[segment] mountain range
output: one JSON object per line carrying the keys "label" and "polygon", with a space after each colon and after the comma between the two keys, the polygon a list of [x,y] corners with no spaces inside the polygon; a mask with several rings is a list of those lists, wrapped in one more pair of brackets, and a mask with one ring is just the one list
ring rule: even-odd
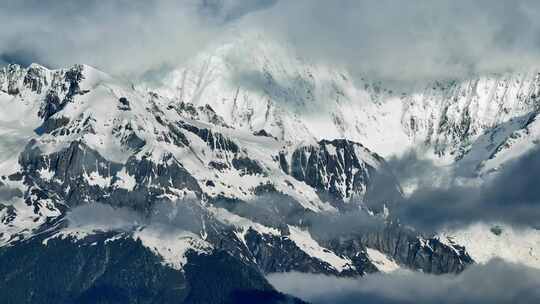
{"label": "mountain range", "polygon": [[[293,271],[351,277],[408,269],[436,274],[455,273],[496,256],[539,267],[540,234],[531,227],[524,236],[508,227],[478,224],[429,233],[408,225],[395,211],[419,187],[418,180],[402,180],[393,163],[412,152],[458,180],[480,183],[497,175],[508,163],[535,148],[539,138],[540,74],[535,70],[432,82],[411,88],[394,88],[321,63],[310,62],[286,46],[254,34],[202,52],[190,62],[167,73],[160,81],[131,83],[84,64],[53,70],[35,63],[29,66],[9,65],[0,69],[0,272],[4,274],[0,286],[2,303],[286,303],[303,301],[277,292],[265,278],[267,274]],[[440,184],[448,182],[442,172]],[[513,245],[520,250],[506,250]]]}

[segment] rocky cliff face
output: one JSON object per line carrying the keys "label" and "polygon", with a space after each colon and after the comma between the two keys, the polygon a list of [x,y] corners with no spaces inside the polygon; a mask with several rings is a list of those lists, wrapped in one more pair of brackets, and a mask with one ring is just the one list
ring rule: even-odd
{"label": "rocky cliff face", "polygon": [[374,248],[382,252],[388,253],[390,257],[399,263],[413,269],[417,269],[429,273],[441,274],[446,273],[458,273],[462,271],[470,264],[474,262],[467,253],[464,247],[457,244],[442,243],[438,238],[428,238],[420,237],[413,231],[394,223],[390,223],[377,230],[364,233],[343,239],[337,242],[334,239],[329,246],[331,248],[342,248],[346,250],[358,250],[358,244],[363,244],[365,247]]}
{"label": "rocky cliff face", "polygon": [[360,144],[346,140],[322,140],[317,145],[299,146],[289,155],[288,151],[281,151],[280,156],[280,165],[283,171],[291,175],[296,179],[305,183],[318,190],[321,195],[335,199],[342,203],[354,201],[361,203],[383,204],[399,200],[402,196],[397,179],[393,176],[384,160],[364,147]]}

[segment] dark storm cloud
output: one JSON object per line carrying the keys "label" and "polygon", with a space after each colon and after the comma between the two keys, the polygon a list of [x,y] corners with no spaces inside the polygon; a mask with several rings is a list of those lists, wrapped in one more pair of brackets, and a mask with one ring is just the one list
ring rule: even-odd
{"label": "dark storm cloud", "polygon": [[540,227],[540,188],[537,184],[540,179],[540,149],[533,149],[522,156],[505,164],[498,172],[479,185],[450,172],[442,183],[434,185],[433,181],[437,175],[443,173],[427,160],[418,159],[407,154],[402,159],[391,159],[389,163],[404,181],[415,179],[420,180],[418,188],[411,193],[402,201],[393,205],[391,213],[404,223],[420,229],[432,232],[447,226],[460,226],[479,221],[491,223],[496,222],[508,223],[517,226],[527,226]]}
{"label": "dark storm cloud", "polygon": [[471,74],[517,70],[540,65],[540,2],[532,0],[508,1],[477,0],[473,1],[439,1],[341,0],[335,1],[313,0],[280,1],[276,0],[240,0],[128,1],[124,0],[104,1],[7,0],[0,3],[0,19],[4,25],[0,29],[0,56],[11,58],[24,54],[22,62],[35,61],[54,67],[84,62],[117,74],[139,75],[180,64],[213,42],[218,42],[232,27],[241,32],[250,30],[261,31],[280,40],[289,41],[299,54],[312,60],[346,67],[354,75],[366,75],[370,78],[399,83],[411,83],[424,80],[465,77]]}
{"label": "dark storm cloud", "polygon": [[540,274],[539,270],[495,260],[485,265],[473,265],[459,275],[431,275],[418,272],[406,272],[386,274],[376,274],[357,279],[338,278],[321,275],[294,273],[284,274],[273,274],[268,277],[271,283],[280,291],[297,296],[314,304],[349,304],[353,303],[402,304],[457,304],[472,303],[476,304],[539,303],[540,299]]}

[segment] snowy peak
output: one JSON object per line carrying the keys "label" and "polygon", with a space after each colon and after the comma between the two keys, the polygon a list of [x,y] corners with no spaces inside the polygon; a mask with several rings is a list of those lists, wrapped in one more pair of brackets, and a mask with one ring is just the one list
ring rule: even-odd
{"label": "snowy peak", "polygon": [[[410,148],[430,151],[435,157],[443,159],[445,163],[458,161],[466,156],[483,134],[538,109],[539,79],[537,71],[476,76],[462,80],[434,81],[428,84],[419,84],[404,93],[386,88],[384,83],[372,81],[367,77],[355,80],[344,69],[311,62],[294,52],[294,48],[255,34],[243,36],[216,49],[203,52],[189,63],[170,74],[156,90],[164,95],[200,106],[209,105],[232,127],[253,132],[263,130],[275,137],[290,142],[316,142],[323,139],[345,139],[353,140],[384,156],[400,154]],[[490,157],[488,152],[483,152],[481,161]]]}

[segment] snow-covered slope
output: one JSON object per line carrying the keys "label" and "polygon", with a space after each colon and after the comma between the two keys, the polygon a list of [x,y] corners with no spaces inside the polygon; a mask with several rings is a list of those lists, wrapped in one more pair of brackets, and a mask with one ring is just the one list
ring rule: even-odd
{"label": "snow-covered slope", "polygon": [[[524,125],[532,113],[536,113],[540,91],[538,73],[533,70],[526,72],[479,76],[468,79],[421,84],[403,91],[391,90],[382,83],[369,81],[369,77],[354,80],[345,70],[308,61],[285,44],[276,43],[260,34],[246,34],[219,48],[202,53],[185,66],[171,73],[157,89],[164,95],[197,105],[210,105],[230,126],[252,131],[265,130],[278,138],[291,141],[345,138],[359,142],[374,151],[384,156],[399,154],[409,148],[427,147],[432,153],[448,162],[464,159],[465,166],[476,166],[494,156],[492,150],[504,142],[510,150],[524,151],[523,145],[512,149],[515,133],[527,133]],[[504,154],[500,147],[501,163],[507,158]]]}
{"label": "snow-covered slope", "polygon": [[[144,84],[132,85],[84,64],[53,71],[36,64],[27,68],[11,65],[0,70],[0,145],[0,251],[31,243],[48,248],[66,242],[88,246],[135,242],[160,259],[163,266],[183,272],[197,256],[212,256],[223,252],[246,268],[260,272],[304,271],[347,276],[407,267],[434,273],[459,272],[475,260],[482,262],[494,255],[538,265],[533,253],[539,250],[534,230],[523,238],[509,228],[496,237],[477,227],[452,232],[453,242],[445,237],[427,238],[389,219],[386,206],[402,198],[402,188],[382,156],[399,155],[408,149],[427,151],[427,155],[465,175],[489,175],[505,163],[534,147],[540,138],[540,126],[537,120],[540,77],[534,72],[485,76],[458,81],[436,82],[401,93],[366,79],[354,79],[344,70],[305,60],[289,47],[251,33],[211,51],[203,52],[184,67],[169,74],[157,88]],[[360,231],[350,230],[336,236],[320,230],[323,222],[332,231],[332,219],[348,212],[363,212],[383,225]],[[89,206],[108,206],[97,215],[99,224],[76,224],[70,214]],[[511,255],[501,247],[517,243],[525,245]]]}
{"label": "snow-covered slope", "polygon": [[[309,61],[286,44],[277,43],[260,34],[245,34],[216,49],[205,51],[189,63],[173,72],[155,90],[166,96],[200,106],[211,105],[227,124],[236,128],[253,132],[262,130],[289,143],[302,142],[312,144],[318,140],[346,139],[356,141],[382,156],[399,155],[410,148],[420,151],[427,157],[462,176],[482,176],[496,172],[510,160],[514,159],[536,147],[540,139],[540,129],[537,117],[540,103],[540,75],[536,69],[520,72],[473,76],[469,78],[419,84],[402,92],[385,87],[385,83],[371,82],[368,74],[364,79],[353,78],[343,69]],[[512,240],[529,243],[536,238],[528,235],[510,240],[498,238],[500,246],[511,246]],[[476,248],[484,242],[474,243],[467,232],[455,236],[459,242]],[[338,183],[331,191],[347,193],[347,183]],[[507,256],[486,244],[490,251],[481,255]],[[515,252],[514,259],[528,261],[528,255]],[[538,251],[537,245],[532,245],[533,251]]]}
{"label": "snow-covered slope", "polygon": [[485,263],[494,258],[500,258],[515,263],[519,263],[536,268],[540,268],[540,230],[529,228],[515,228],[505,225],[490,225],[479,223],[453,231],[446,231],[440,234],[441,239],[450,242],[454,242],[465,245],[474,260],[480,263]]}
{"label": "snow-covered slope", "polygon": [[[238,128],[254,131],[263,129],[275,136],[286,141],[345,138],[361,142],[371,149],[383,154],[389,154],[394,151],[397,142],[408,143],[406,135],[400,128],[400,101],[388,91],[376,85],[362,84],[360,90],[346,71],[307,61],[286,46],[274,42],[261,35],[249,34],[222,46],[217,49],[202,53],[186,66],[171,73],[156,90],[167,96],[198,105],[210,104],[229,124]],[[387,132],[394,128],[392,135]]]}
{"label": "snow-covered slope", "polygon": [[[401,189],[384,159],[361,144],[350,140],[319,140],[312,135],[292,136],[282,124],[241,125],[240,117],[221,115],[213,108],[221,105],[186,102],[152,92],[136,90],[133,86],[86,65],[77,65],[67,69],[50,70],[35,64],[27,68],[11,65],[0,72],[0,107],[13,109],[13,113],[2,112],[0,140],[7,143],[4,149],[13,153],[3,156],[0,171],[0,234],[3,248],[17,247],[21,243],[43,238],[40,246],[52,246],[61,240],[88,243],[99,235],[110,233],[104,243],[126,240],[136,241],[162,259],[163,265],[182,271],[189,263],[189,254],[210,255],[224,251],[248,267],[256,267],[261,273],[292,270],[347,275],[361,275],[378,270],[365,248],[369,242],[378,247],[377,264],[385,254],[406,267],[419,268],[438,273],[460,271],[471,261],[465,252],[456,252],[452,247],[441,244],[436,251],[431,247],[422,245],[423,237],[412,234],[407,238],[400,238],[400,229],[371,231],[363,242],[361,234],[354,234],[354,244],[329,242],[311,231],[311,218],[331,216],[350,210],[369,210],[369,202],[388,203],[401,196]],[[302,132],[309,129],[294,118],[296,113],[276,113],[276,117],[290,120],[290,127]],[[88,212],[89,222],[81,225],[73,221],[72,212]],[[428,265],[425,256],[452,260],[443,267]],[[400,245],[375,244],[379,234],[389,241],[396,240]],[[136,217],[123,225],[124,217]],[[82,209],[94,205],[97,211]],[[406,256],[419,256],[411,260]]]}

